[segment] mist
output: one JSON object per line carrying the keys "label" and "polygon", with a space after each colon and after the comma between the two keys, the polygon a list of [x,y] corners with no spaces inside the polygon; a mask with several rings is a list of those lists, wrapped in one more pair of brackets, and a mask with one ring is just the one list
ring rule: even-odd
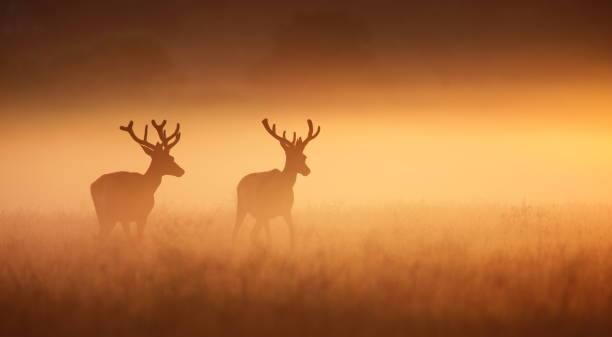
{"label": "mist", "polygon": [[240,107],[208,107],[200,109],[181,108],[145,111],[131,107],[85,113],[58,113],[25,118],[11,117],[2,150],[5,158],[0,174],[4,188],[0,198],[4,208],[28,207],[90,209],[88,185],[101,174],[116,171],[145,172],[150,160],[119,126],[134,120],[136,133],[141,133],[150,119],[168,119],[169,123],[181,122],[183,139],[173,151],[176,160],[187,172],[183,178],[166,177],[157,195],[160,204],[191,209],[202,207],[231,207],[235,199],[235,187],[241,177],[248,173],[284,167],[284,156],[279,144],[265,132],[260,122],[266,116],[281,129],[305,135],[307,117],[322,125],[322,135],[305,150],[312,173],[309,177],[299,177],[296,186],[298,204],[303,206],[337,202],[350,203],[403,201],[515,203],[525,201],[546,203],[608,200],[612,188],[610,148],[612,140],[605,127],[610,121],[605,117],[577,118],[568,113],[564,119],[552,113],[535,117],[527,112],[505,116],[487,116],[485,111],[473,110],[460,116],[441,106],[437,109],[367,110],[340,110],[333,106],[325,108],[313,106],[292,109],[289,115],[285,114],[287,106],[256,105],[247,111]]}

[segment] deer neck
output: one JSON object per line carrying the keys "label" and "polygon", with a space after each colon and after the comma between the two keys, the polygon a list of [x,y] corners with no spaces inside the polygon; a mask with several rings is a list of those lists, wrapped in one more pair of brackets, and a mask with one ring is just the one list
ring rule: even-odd
{"label": "deer neck", "polygon": [[151,189],[154,193],[160,185],[162,180],[162,175],[160,171],[154,167],[153,163],[152,162],[148,169],[144,175],[146,179],[146,183],[147,187],[151,188]]}
{"label": "deer neck", "polygon": [[297,176],[297,170],[286,162],[285,166],[282,172],[283,181],[285,182],[291,187],[295,184]]}

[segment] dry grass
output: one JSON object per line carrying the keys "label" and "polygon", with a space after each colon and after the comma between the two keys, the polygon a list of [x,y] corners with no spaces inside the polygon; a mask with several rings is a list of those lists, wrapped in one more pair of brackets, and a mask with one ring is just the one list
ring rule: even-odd
{"label": "dry grass", "polygon": [[434,206],[423,204],[401,204],[382,207],[356,207],[328,206],[301,210],[294,215],[298,224],[298,245],[292,253],[286,245],[286,228],[280,221],[272,224],[272,242],[265,250],[249,246],[250,223],[245,226],[237,246],[232,249],[230,237],[232,220],[229,210],[176,215],[164,210],[153,213],[144,243],[127,240],[119,227],[105,243],[94,239],[95,225],[92,215],[6,212],[0,215],[0,335],[7,336],[432,336],[606,336],[612,329],[612,206],[580,205],[543,207],[459,206]]}

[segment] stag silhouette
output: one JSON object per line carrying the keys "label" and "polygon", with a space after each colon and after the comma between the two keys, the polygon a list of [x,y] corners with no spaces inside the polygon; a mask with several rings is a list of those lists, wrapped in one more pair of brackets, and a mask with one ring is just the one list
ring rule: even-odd
{"label": "stag silhouette", "polygon": [[133,130],[133,121],[129,122],[128,126],[121,126],[120,130],[128,132],[132,139],[141,146],[145,153],[151,157],[151,163],[145,174],[129,172],[116,172],[103,175],[91,184],[91,193],[100,227],[100,236],[107,236],[118,222],[121,223],[127,235],[130,235],[130,223],[134,222],[137,224],[138,238],[142,237],[148,216],[154,205],[154,194],[161,183],[163,175],[170,175],[180,177],[186,172],[177,164],[169,152],[178,142],[181,136],[180,127],[178,123],[173,134],[168,137],[165,130],[166,120],[159,124],[154,119],[150,122],[156,130],[161,141],[154,144],[147,142],[148,124],[145,128],[144,139],[138,139]]}
{"label": "stag silhouette", "polygon": [[246,214],[250,214],[257,220],[251,234],[251,240],[255,242],[261,229],[265,228],[269,239],[269,231],[268,224],[271,218],[282,216],[287,224],[289,231],[291,246],[294,247],[295,237],[291,212],[294,199],[293,187],[298,173],[304,176],[310,175],[310,169],[306,164],[306,157],[303,152],[307,144],[320,134],[320,125],[313,134],[313,124],[311,120],[307,120],[309,130],[307,136],[303,141],[301,137],[297,138],[294,131],[292,141],[287,140],[285,131],[283,131],[282,137],[277,134],[275,124],[270,128],[268,120],[264,119],[262,123],[266,131],[279,142],[285,153],[285,165],[283,171],[276,169],[270,171],[253,173],[242,178],[237,187],[237,207],[233,237],[235,241]]}

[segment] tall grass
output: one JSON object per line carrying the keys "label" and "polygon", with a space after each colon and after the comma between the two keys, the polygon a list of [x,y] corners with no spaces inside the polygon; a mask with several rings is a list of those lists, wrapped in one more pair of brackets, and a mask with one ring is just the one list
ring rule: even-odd
{"label": "tall grass", "polygon": [[296,211],[297,246],[289,250],[286,226],[281,221],[272,223],[270,244],[262,237],[263,247],[252,246],[248,237],[252,222],[245,225],[235,246],[231,244],[232,215],[229,210],[174,214],[169,209],[153,212],[142,243],[128,238],[118,226],[109,240],[97,240],[94,215],[11,211],[0,214],[0,336],[464,336],[607,336],[612,330],[612,207],[603,205],[527,206],[509,207],[489,205],[442,206],[418,203],[364,207],[332,206],[312,207]]}

